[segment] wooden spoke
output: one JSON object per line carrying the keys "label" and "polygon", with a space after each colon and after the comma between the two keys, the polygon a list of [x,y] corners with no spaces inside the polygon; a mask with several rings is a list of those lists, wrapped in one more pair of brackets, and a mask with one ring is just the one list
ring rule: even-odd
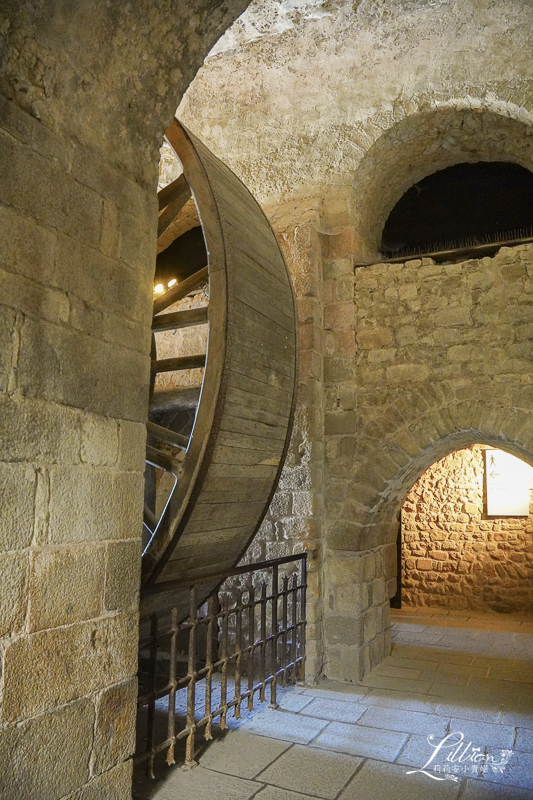
{"label": "wooden spoke", "polygon": [[189,437],[183,435],[151,422],[146,422],[147,432],[161,441],[171,444],[183,450],[186,450],[189,442]]}
{"label": "wooden spoke", "polygon": [[208,311],[207,306],[165,314],[160,316],[154,317],[152,325],[153,332],[178,329],[195,326],[207,323],[207,315]]}
{"label": "wooden spoke", "polygon": [[152,361],[151,368],[152,374],[156,373],[171,372],[204,367],[206,362],[206,354],[200,354],[196,355],[164,359],[156,361]]}
{"label": "wooden spoke", "polygon": [[183,174],[158,192],[159,211],[163,210],[170,204],[176,200],[186,197],[184,204],[191,196],[191,190]]}
{"label": "wooden spoke", "polygon": [[205,267],[200,270],[188,278],[182,281],[154,300],[153,309],[154,316],[185,297],[191,292],[208,282],[208,267]]}
{"label": "wooden spoke", "polygon": [[176,466],[172,458],[167,454],[147,444],[146,451],[146,460],[151,462],[161,469],[162,469],[168,472],[175,472]]}
{"label": "wooden spoke", "polygon": [[143,519],[146,524],[151,531],[153,531],[157,525],[158,520],[156,516],[150,508],[145,504],[144,506]]}
{"label": "wooden spoke", "polygon": [[186,387],[153,392],[150,408],[150,413],[161,413],[174,411],[195,409],[198,405],[201,387]]}

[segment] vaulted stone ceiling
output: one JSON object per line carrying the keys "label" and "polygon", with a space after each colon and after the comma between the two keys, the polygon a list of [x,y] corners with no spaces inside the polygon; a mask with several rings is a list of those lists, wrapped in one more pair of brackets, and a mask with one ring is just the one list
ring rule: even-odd
{"label": "vaulted stone ceiling", "polygon": [[[532,78],[533,6],[527,0],[496,2],[489,0],[371,0],[256,0],[216,44],[183,100],[177,114],[229,164],[263,203],[272,208],[278,203],[297,198],[320,197],[325,224],[335,225],[338,206],[351,200],[352,208],[373,247],[391,208],[411,183],[438,169],[460,161],[509,160],[531,167]],[[361,197],[370,191],[373,201]]]}

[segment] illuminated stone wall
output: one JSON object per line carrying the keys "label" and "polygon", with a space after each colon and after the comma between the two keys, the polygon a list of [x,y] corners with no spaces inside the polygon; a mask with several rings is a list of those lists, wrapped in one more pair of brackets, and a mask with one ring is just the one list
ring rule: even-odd
{"label": "illuminated stone wall", "polygon": [[436,463],[426,471],[407,496],[402,509],[402,602],[413,605],[436,606],[459,609],[492,610],[502,612],[533,610],[533,513],[526,517],[488,517],[486,513],[483,446],[475,445],[453,453]]}

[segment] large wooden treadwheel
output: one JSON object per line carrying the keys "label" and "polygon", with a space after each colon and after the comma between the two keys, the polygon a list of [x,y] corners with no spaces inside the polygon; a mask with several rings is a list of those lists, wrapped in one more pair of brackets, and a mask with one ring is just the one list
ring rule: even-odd
{"label": "large wooden treadwheel", "polygon": [[[201,256],[179,257],[195,236],[194,229],[173,240],[157,259],[167,264],[180,261],[180,279],[154,300],[152,376],[172,371],[205,368],[201,387],[158,391],[156,384],[151,396],[147,451],[148,477],[163,472],[171,478],[172,490],[165,508],[159,516],[148,505],[145,509],[145,527],[149,534],[143,560],[142,612],[177,604],[187,611],[186,591],[177,589],[162,596],[153,589],[177,580],[191,581],[232,568],[239,560],[260,525],[276,487],[288,446],[294,413],[296,374],[296,312],[291,280],[277,241],[263,212],[240,180],[176,119],[165,134],[183,165],[183,175],[159,193],[160,206],[159,227],[160,240],[181,216],[192,194],[201,226]],[[182,329],[194,325],[208,325],[207,353],[173,354],[172,358],[158,359],[156,337],[163,331]],[[183,310],[166,311],[202,287],[210,303]],[[192,431],[180,429],[185,414],[191,415]],[[214,586],[206,583],[203,598]]]}

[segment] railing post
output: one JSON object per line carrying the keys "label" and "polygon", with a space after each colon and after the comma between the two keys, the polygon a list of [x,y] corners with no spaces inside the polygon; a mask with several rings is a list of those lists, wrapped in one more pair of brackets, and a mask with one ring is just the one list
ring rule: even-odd
{"label": "railing post", "polygon": [[253,585],[251,583],[249,587],[248,606],[248,662],[247,666],[248,678],[248,710],[252,712],[253,708],[254,668],[255,618],[255,594]]}
{"label": "railing post", "polygon": [[278,627],[278,596],[279,580],[278,565],[276,562],[272,569],[272,599],[271,618],[272,622],[271,629],[271,672],[272,678],[271,685],[270,708],[274,709],[278,709],[277,698],[277,659]]}
{"label": "railing post", "polygon": [[206,666],[207,670],[206,677],[205,700],[205,710],[208,718],[206,723],[205,736],[206,741],[213,738],[211,730],[212,716],[211,717],[212,701],[212,683],[213,661],[213,644],[214,646],[213,632],[214,622],[216,618],[215,601],[217,597],[210,595],[208,602],[208,614],[206,652]]}
{"label": "railing post", "polygon": [[267,600],[266,587],[266,583],[263,581],[261,585],[260,604],[260,637],[261,641],[260,662],[261,675],[260,702],[265,702],[266,657],[266,648],[267,644],[266,639],[266,606]]}
{"label": "railing post", "polygon": [[156,614],[152,614],[150,618],[150,646],[149,669],[149,691],[151,698],[148,708],[147,721],[147,750],[149,757],[147,764],[147,776],[151,779],[155,779],[154,768],[155,753],[154,744],[155,701],[157,674],[157,649],[158,627],[158,620]]}
{"label": "railing post", "polygon": [[299,669],[299,679],[301,683],[305,683],[306,655],[306,609],[307,587],[307,558],[305,554],[301,561],[301,583],[300,606],[301,651]]}
{"label": "railing post", "polygon": [[236,659],[235,664],[234,691],[234,698],[236,702],[234,709],[234,715],[235,719],[240,719],[241,691],[241,674],[242,642],[242,622],[243,592],[239,589],[236,610],[236,623],[235,646]]}
{"label": "railing post", "polygon": [[196,765],[194,758],[195,748],[195,692],[196,670],[197,620],[197,585],[193,584],[190,589],[189,628],[188,678],[187,695],[187,727],[189,730],[186,743],[186,750],[185,765],[190,768]]}
{"label": "railing post", "polygon": [[227,724],[226,720],[227,714],[227,676],[228,654],[227,648],[228,640],[228,615],[227,602],[222,603],[222,625],[220,649],[220,654],[222,663],[221,672],[221,707],[222,709],[220,726],[222,730],[227,729]]}
{"label": "railing post", "polygon": [[168,750],[166,761],[169,766],[175,763],[174,755],[175,743],[175,707],[176,685],[177,636],[178,632],[178,609],[174,608],[171,614],[171,630],[172,628],[169,658],[170,658],[169,673],[169,679],[170,689],[168,705],[168,715],[167,736],[171,743]]}

